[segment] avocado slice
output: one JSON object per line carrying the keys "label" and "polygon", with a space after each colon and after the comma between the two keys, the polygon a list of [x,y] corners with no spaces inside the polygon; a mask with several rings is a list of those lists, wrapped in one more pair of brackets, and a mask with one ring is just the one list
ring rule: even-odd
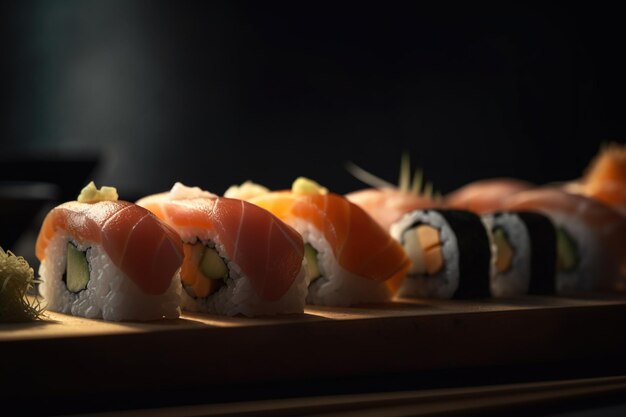
{"label": "avocado slice", "polygon": [[558,227],[557,230],[557,271],[568,271],[572,270],[577,266],[579,261],[578,250],[576,243],[570,234],[565,229]]}
{"label": "avocado slice", "polygon": [[67,288],[70,292],[77,293],[85,289],[87,286],[90,276],[89,265],[86,258],[86,252],[81,251],[73,244],[70,241],[67,246],[66,280],[66,284]]}
{"label": "avocado slice", "polygon": [[228,269],[223,259],[222,259],[214,248],[205,247],[204,252],[201,259],[199,263],[199,268],[204,276],[210,279],[226,279],[228,276]]}
{"label": "avocado slice", "polygon": [[318,263],[317,257],[318,253],[310,244],[306,243],[304,246],[304,255],[307,261],[307,280],[309,283],[321,276],[321,272]]}

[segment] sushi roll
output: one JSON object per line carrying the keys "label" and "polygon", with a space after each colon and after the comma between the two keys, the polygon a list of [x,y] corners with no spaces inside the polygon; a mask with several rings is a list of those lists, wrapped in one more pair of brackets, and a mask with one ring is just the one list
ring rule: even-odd
{"label": "sushi roll", "polygon": [[136,203],[151,211],[177,231],[183,244],[184,258],[180,274],[183,286],[182,306],[185,310],[227,315],[242,314],[248,316],[294,313],[303,313],[306,294],[306,270],[304,264],[304,244],[299,234],[269,212],[242,200],[220,197],[195,187],[188,187],[176,182],[170,192],[153,195],[141,199]]}
{"label": "sushi roll", "polygon": [[555,293],[556,241],[556,230],[550,219],[545,215],[534,212],[499,212],[483,216],[483,220],[491,236],[495,255],[494,272],[491,279],[491,295],[495,297],[509,297],[527,294],[550,295]]}
{"label": "sushi roll", "polygon": [[124,320],[147,320],[178,317],[180,313],[180,281],[175,277],[182,261],[182,246],[176,233],[147,210],[135,204],[117,199],[115,188],[105,187],[98,191],[93,182],[83,189],[77,200],[61,204],[48,213],[44,220],[36,242],[36,255],[41,262],[39,273],[41,283],[38,289],[46,301],[48,310],[85,317],[117,321]]}
{"label": "sushi roll", "polygon": [[342,196],[330,192],[313,181],[300,177],[294,182],[291,190],[262,194],[249,201],[268,210],[297,230],[304,240],[307,263],[308,296],[306,303],[331,306],[349,306],[361,303],[389,301],[410,266],[410,262],[397,242],[362,209]]}
{"label": "sushi roll", "polygon": [[391,226],[391,234],[402,246],[413,263],[407,276],[398,292],[398,296],[448,299],[453,298],[461,299],[486,297],[490,295],[490,280],[492,265],[492,254],[490,240],[486,229],[480,217],[470,212],[455,210],[416,210],[406,214],[397,222]]}
{"label": "sushi roll", "polygon": [[593,199],[581,195],[571,194],[559,188],[542,188],[521,193],[507,200],[505,205],[512,210],[533,210],[542,212],[550,218],[556,227],[557,245],[556,290],[558,294],[572,294],[590,291],[608,292],[619,291],[626,291],[626,217],[616,210]]}

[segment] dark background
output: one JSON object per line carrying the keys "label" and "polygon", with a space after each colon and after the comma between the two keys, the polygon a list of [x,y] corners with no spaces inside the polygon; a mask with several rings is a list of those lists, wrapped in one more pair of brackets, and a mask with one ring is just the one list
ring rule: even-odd
{"label": "dark background", "polygon": [[16,1],[2,5],[2,148],[4,155],[32,153],[62,157],[98,153],[102,160],[91,176],[100,183],[118,186],[122,198],[132,199],[146,193],[165,190],[178,180],[222,193],[229,185],[251,179],[274,188],[288,187],[295,176],[306,175],[341,193],[364,187],[343,168],[350,160],[388,180],[396,183],[401,152],[406,149],[439,191],[446,192],[477,178],[511,175],[539,183],[577,178],[603,141],[623,142],[626,135],[624,65],[622,61],[625,29],[618,9],[553,4],[496,6],[443,3],[437,6],[383,2],[376,4],[221,2],[114,1],[64,1]]}
{"label": "dark background", "polygon": [[[603,142],[626,139],[626,67],[623,63],[626,26],[619,10],[593,3],[582,6],[544,2],[536,5],[433,4],[304,2],[283,3],[245,2],[43,0],[0,2],[0,169],[0,180],[61,178],[62,195],[77,195],[79,187],[93,177],[98,183],[117,186],[123,199],[133,200],[142,195],[167,189],[177,180],[221,193],[230,185],[251,179],[274,188],[287,188],[296,176],[306,175],[342,194],[364,186],[345,171],[344,163],[349,160],[395,183],[402,151],[407,151],[439,191],[444,193],[475,179],[508,175],[540,183],[577,178]],[[318,384],[307,381],[287,386],[264,386],[240,391],[227,386],[207,394],[226,402],[246,393],[260,397],[326,394],[354,390],[406,389],[448,383],[490,384],[572,373],[611,372],[591,360],[586,367],[556,364],[552,370],[543,366],[450,374],[359,379]],[[165,405],[177,402],[206,401],[206,391],[146,393],[141,397],[86,397],[66,406],[65,410]],[[99,156],[97,169],[80,173],[41,161],[72,160]],[[40,221],[34,221],[18,252],[35,265],[33,246]],[[623,364],[596,357],[614,372],[623,372]],[[14,217],[2,216],[7,223],[16,223]],[[28,157],[40,161],[27,165]],[[46,402],[31,405],[44,409]]]}

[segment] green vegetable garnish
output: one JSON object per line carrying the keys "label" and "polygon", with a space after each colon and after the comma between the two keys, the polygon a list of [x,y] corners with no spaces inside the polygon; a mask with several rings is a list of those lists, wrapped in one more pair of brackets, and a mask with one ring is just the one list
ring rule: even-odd
{"label": "green vegetable garnish", "polygon": [[118,201],[118,194],[116,188],[112,187],[104,186],[98,189],[92,180],[88,185],[83,188],[77,198],[77,201],[83,203],[94,203],[102,201]]}
{"label": "green vegetable garnish", "polygon": [[405,193],[433,199],[437,202],[441,202],[442,198],[441,194],[435,190],[431,181],[424,181],[423,171],[418,167],[414,172],[411,180],[410,158],[408,153],[404,152],[401,157],[398,185],[397,186],[361,168],[353,163],[349,162],[346,165],[347,170],[356,178],[368,185],[375,188],[384,189],[384,188],[395,189]]}
{"label": "green vegetable garnish", "polygon": [[299,177],[292,183],[292,192],[296,194],[322,195],[328,194],[328,189],[322,186],[316,182],[307,178],[303,177]]}
{"label": "green vegetable garnish", "polygon": [[39,301],[33,298],[32,300],[27,297],[28,290],[32,288],[33,283],[35,283],[33,270],[24,258],[20,256],[16,256],[9,251],[5,252],[0,246],[0,322],[21,322],[39,319],[43,311]]}

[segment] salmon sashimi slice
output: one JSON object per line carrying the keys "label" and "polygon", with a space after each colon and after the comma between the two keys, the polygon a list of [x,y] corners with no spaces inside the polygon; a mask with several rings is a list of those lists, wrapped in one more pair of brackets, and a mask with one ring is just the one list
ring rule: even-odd
{"label": "salmon sashimi slice", "polygon": [[271,212],[292,226],[303,220],[321,232],[328,242],[339,265],[350,272],[367,279],[377,281],[386,281],[392,290],[396,290],[410,267],[410,262],[401,246],[373,219],[362,209],[341,196],[333,193],[321,194],[300,194],[287,191],[278,191],[255,197],[251,202]]}
{"label": "salmon sashimi slice", "polygon": [[73,201],[62,204],[50,211],[44,220],[36,242],[36,255],[40,261],[44,261],[50,240],[58,233],[64,231],[77,241],[88,242],[102,246],[116,267],[129,277],[144,293],[155,295],[162,294],[168,289],[176,272],[181,265],[183,257],[182,244],[177,233],[144,208],[126,201],[103,201],[95,203],[81,203]]}
{"label": "salmon sashimi slice", "polygon": [[[221,197],[210,197],[173,199],[168,192],[141,198],[137,203],[145,207],[176,230],[182,235],[203,231],[218,237],[230,261],[234,262],[248,278],[253,288],[262,299],[273,301],[280,299],[290,288],[301,270],[304,254],[304,245],[301,236],[292,228],[266,210],[245,201]],[[198,268],[195,264],[187,268]]]}

